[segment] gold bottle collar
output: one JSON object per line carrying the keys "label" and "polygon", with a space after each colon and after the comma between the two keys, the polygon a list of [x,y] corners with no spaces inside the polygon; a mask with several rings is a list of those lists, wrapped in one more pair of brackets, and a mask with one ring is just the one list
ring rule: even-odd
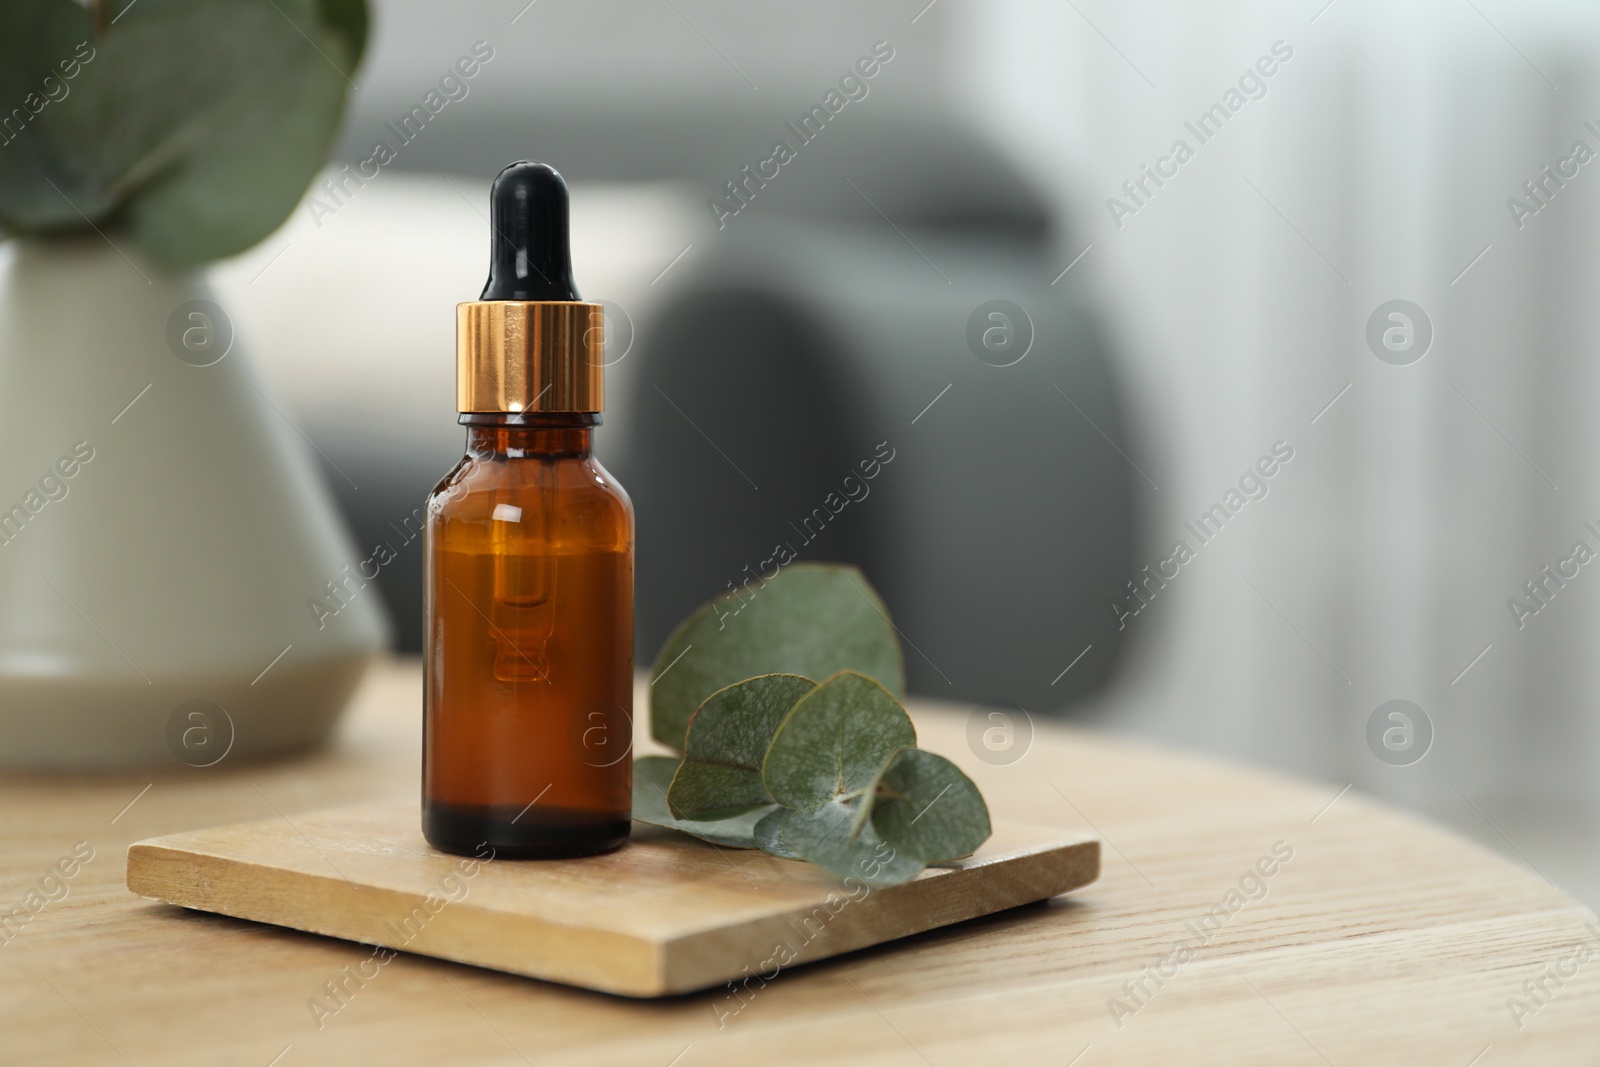
{"label": "gold bottle collar", "polygon": [[470,301],[457,304],[457,379],[458,411],[462,413],[599,412],[603,410],[604,324],[602,304],[577,301]]}

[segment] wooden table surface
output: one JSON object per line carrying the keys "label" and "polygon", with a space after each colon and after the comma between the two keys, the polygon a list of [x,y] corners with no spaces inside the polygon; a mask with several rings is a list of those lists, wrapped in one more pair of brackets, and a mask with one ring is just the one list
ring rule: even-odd
{"label": "wooden table surface", "polygon": [[[44,884],[53,899],[0,945],[0,1064],[220,1065],[550,1063],[692,1067],[714,1063],[1150,1065],[1164,1063],[1495,1066],[1600,1063],[1600,931],[1591,912],[1529,872],[1450,834],[1325,783],[1301,783],[1041,723],[1023,759],[992,767],[969,752],[966,709],[912,702],[923,745],[957,760],[981,785],[995,813],[1096,834],[1105,842],[1102,880],[1068,897],[781,974],[738,995],[725,989],[656,1002],[631,1001],[403,954],[384,965],[319,1026],[307,1003],[372,954],[363,946],[145,902],[124,888],[126,846],[154,835],[416,791],[419,765],[420,668],[405,662],[373,671],[331,750],[292,761],[98,777],[0,777],[0,916]],[[45,877],[81,841],[94,857],[60,882]]]}

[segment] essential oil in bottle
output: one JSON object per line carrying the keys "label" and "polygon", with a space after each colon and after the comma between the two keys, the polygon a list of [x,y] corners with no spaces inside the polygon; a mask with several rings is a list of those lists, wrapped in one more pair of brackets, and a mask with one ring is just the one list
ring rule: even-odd
{"label": "essential oil in bottle", "polygon": [[580,301],[570,266],[567,187],[558,172],[542,164],[519,161],[498,174],[491,191],[491,269],[482,297],[457,306],[457,390],[459,422],[467,427],[466,455],[427,498],[422,829],[429,843],[443,851],[516,858],[578,856],[615,849],[628,837],[631,813],[633,512],[626,493],[594,458],[592,440],[603,406],[603,324],[601,304]]}

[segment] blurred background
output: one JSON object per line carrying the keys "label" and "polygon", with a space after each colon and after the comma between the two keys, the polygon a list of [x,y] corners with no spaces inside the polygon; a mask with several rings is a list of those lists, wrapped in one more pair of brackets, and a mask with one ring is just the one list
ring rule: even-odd
{"label": "blurred background", "polygon": [[[1600,579],[1574,559],[1577,542],[1600,551],[1600,442],[1594,429],[1596,244],[1599,12],[1570,2],[1306,0],[1286,4],[1000,0],[820,0],[803,6],[719,0],[483,0],[432,5],[381,1],[329,180],[263,245],[212,270],[212,281],[274,394],[309,439],[359,545],[388,540],[462,451],[453,405],[453,304],[482,288],[488,181],[507,161],[534,157],[562,169],[573,188],[577,280],[586,298],[608,301],[612,359],[600,453],[638,505],[640,667],[683,614],[789,543],[802,558],[858,561],[883,593],[906,640],[911,689],[923,695],[1079,722],[1326,781],[1330,802],[1348,785],[1441,820],[1600,904],[1596,645]],[[341,179],[479,41],[493,53],[474,78],[364,185]],[[406,552],[378,580],[401,650],[419,650],[421,553]],[[866,498],[836,504],[845,473],[888,455]]]}

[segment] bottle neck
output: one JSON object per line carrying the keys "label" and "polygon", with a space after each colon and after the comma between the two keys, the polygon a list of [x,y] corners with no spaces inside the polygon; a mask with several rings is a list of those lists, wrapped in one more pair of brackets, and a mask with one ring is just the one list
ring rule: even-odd
{"label": "bottle neck", "polygon": [[599,413],[562,412],[558,413],[462,413],[457,421],[468,429],[467,452],[472,455],[508,458],[565,456],[575,458],[588,458],[593,455],[592,429],[602,421]]}

